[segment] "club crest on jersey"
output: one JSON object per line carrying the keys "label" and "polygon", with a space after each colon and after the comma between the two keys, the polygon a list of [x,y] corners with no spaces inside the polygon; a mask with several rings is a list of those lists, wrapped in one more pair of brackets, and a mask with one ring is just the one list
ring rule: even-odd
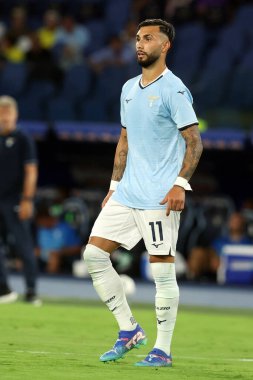
{"label": "club crest on jersey", "polygon": [[149,103],[149,107],[152,107],[155,102],[159,99],[159,96],[148,96]]}

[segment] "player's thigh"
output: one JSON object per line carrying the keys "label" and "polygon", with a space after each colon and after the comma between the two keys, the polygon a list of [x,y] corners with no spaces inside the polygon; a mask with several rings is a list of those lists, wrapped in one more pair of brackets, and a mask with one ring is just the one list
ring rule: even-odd
{"label": "player's thigh", "polygon": [[135,216],[139,229],[141,232],[147,250],[150,255],[161,256],[166,255],[175,256],[179,225],[180,221],[180,212],[175,211],[171,211],[169,216],[166,216],[166,210],[136,210]]}
{"label": "player's thigh", "polygon": [[101,211],[98,217],[95,222],[91,232],[89,242],[110,253],[115,249],[121,246],[129,250],[138,243],[141,238],[141,235],[135,221],[133,214],[133,209],[126,206],[120,204],[114,200],[110,199],[105,206]]}

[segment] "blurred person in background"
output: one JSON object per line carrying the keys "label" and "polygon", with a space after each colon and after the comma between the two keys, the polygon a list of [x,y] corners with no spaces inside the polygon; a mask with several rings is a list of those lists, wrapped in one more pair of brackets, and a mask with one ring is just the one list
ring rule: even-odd
{"label": "blurred person in background", "polygon": [[36,225],[36,256],[38,257],[41,270],[51,274],[55,274],[65,272],[72,272],[72,264],[74,260],[80,260],[81,246],[81,239],[76,229],[64,220],[62,220],[56,212],[53,212],[53,207],[50,207],[46,202],[42,202],[37,208]]}
{"label": "blurred person in background", "polygon": [[[33,214],[33,202],[36,190],[37,174],[37,160],[34,143],[27,135],[17,128],[18,108],[17,104],[14,98],[7,96],[0,96],[0,171],[2,179],[0,183],[0,232],[6,243],[11,243],[15,247],[15,251],[22,260],[26,286],[25,301],[38,305],[42,302],[36,296],[36,279],[37,275],[36,260],[33,248],[33,241],[30,226],[30,221]],[[0,303],[11,302],[17,300],[17,294],[11,291],[8,284],[5,258],[2,250],[0,250]]]}
{"label": "blurred person in background", "polygon": [[27,23],[27,12],[25,8],[21,6],[17,6],[12,9],[10,19],[10,25],[8,29],[8,36],[14,41],[15,41],[19,49],[21,49],[24,53],[28,51],[30,47],[30,40],[29,36],[31,31]]}
{"label": "blurred person in background", "polygon": [[83,257],[93,281],[93,285],[101,299],[113,314],[119,326],[119,336],[114,346],[99,358],[104,362],[118,360],[132,349],[145,344],[147,339],[144,331],[136,321],[128,304],[119,275],[112,266],[110,254],[121,246],[130,250],[143,238],[148,253],[152,273],[156,287],[156,297],[155,301],[157,324],[157,337],[152,350],[145,359],[136,363],[137,366],[172,367],[171,347],[172,337],[177,316],[179,293],[175,270],[176,245],[180,220],[180,212],[184,209],[186,192],[191,189],[189,181],[197,166],[203,149],[198,128],[198,121],[192,106],[192,98],[189,91],[180,79],[173,74],[166,66],[166,57],[175,37],[175,31],[172,25],[161,19],[150,19],[138,24],[136,38],[136,58],[142,69],[142,74],[127,81],[122,88],[121,99],[121,133],[116,150],[111,184],[107,195],[102,204],[102,210],[94,224],[89,241],[84,250]]}
{"label": "blurred person in background", "polygon": [[136,30],[138,26],[138,23],[134,20],[130,20],[125,27],[121,34],[121,37],[124,43],[130,47],[134,52],[135,54],[136,34]]}
{"label": "blurred person in background", "polygon": [[194,280],[200,280],[204,278],[211,278],[215,277],[220,263],[220,257],[222,254],[223,247],[226,245],[242,245],[253,244],[253,242],[247,234],[246,231],[246,223],[245,219],[241,213],[235,211],[230,217],[228,221],[226,234],[220,236],[213,241],[210,247],[196,247],[191,250],[188,260],[188,278]]}
{"label": "blurred person in background", "polygon": [[60,18],[59,14],[56,10],[50,9],[45,13],[43,26],[37,30],[39,40],[42,48],[47,49],[52,49],[55,43],[57,31],[59,26]]}
{"label": "blurred person in background", "polygon": [[1,42],[0,49],[3,56],[8,62],[15,63],[22,63],[25,59],[25,53],[30,50],[31,43],[29,33],[30,35],[30,30],[27,25],[27,13],[24,7],[14,7],[11,11],[10,20],[10,24],[7,28],[6,24],[3,30],[2,28]]}
{"label": "blurred person in background", "polygon": [[135,59],[135,52],[130,45],[126,44],[120,36],[111,36],[107,45],[99,50],[93,53],[89,58],[89,62],[91,67],[95,72],[99,73],[108,67],[113,67],[113,66],[117,67],[126,65]]}
{"label": "blurred person in background", "polygon": [[26,53],[25,58],[28,64],[29,72],[29,81],[38,80],[38,81],[43,80],[47,80],[53,82],[57,85],[61,84],[63,76],[63,72],[56,64],[51,50],[47,49],[41,45],[41,41],[38,34],[35,32],[30,35],[31,41],[31,46],[30,50]]}
{"label": "blurred person in background", "polygon": [[7,34],[2,37],[0,45],[1,53],[2,57],[8,62],[17,64],[20,63],[24,62],[25,58],[25,54],[23,50],[22,50],[17,42],[17,39],[9,34],[8,32]]}
{"label": "blurred person in background", "polygon": [[175,15],[177,9],[183,7],[187,6],[193,2],[193,0],[167,0],[165,6],[165,13],[166,17],[171,18]]}
{"label": "blurred person in background", "polygon": [[90,42],[90,34],[88,30],[85,26],[77,24],[73,16],[68,15],[63,17],[60,25],[56,33],[54,49],[55,49],[59,64],[63,69],[67,69],[76,64],[79,64],[83,62],[85,53],[85,50],[88,46]]}

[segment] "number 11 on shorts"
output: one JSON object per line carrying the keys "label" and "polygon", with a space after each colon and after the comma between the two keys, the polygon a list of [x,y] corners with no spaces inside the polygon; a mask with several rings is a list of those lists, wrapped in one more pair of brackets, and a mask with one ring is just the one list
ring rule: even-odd
{"label": "number 11 on shorts", "polygon": [[162,223],[161,221],[158,221],[154,222],[149,222],[149,224],[151,228],[152,238],[153,242],[156,242],[157,240],[157,236],[156,232],[160,233],[159,234],[160,241],[163,241],[163,234],[162,227]]}

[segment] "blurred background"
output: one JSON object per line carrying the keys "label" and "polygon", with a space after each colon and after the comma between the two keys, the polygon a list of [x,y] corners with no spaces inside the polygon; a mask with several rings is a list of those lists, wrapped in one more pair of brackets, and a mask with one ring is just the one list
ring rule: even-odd
{"label": "blurred background", "polygon": [[[168,57],[168,66],[191,90],[205,149],[199,166],[191,182],[194,192],[188,195],[179,234],[177,266],[178,278],[182,281],[227,284],[253,284],[253,28],[253,1],[227,0],[65,0],[23,1],[9,0],[0,2],[0,93],[15,97],[19,106],[19,126],[34,138],[38,150],[39,166],[39,178],[33,229],[35,251],[42,274],[88,277],[80,257],[81,246],[85,244],[110,182],[115,148],[120,131],[119,102],[121,87],[128,78],[141,74],[135,56],[135,36],[138,23],[146,18],[162,18],[173,23],[176,29],[176,38]],[[140,243],[129,253],[121,249],[113,254],[113,263],[118,271],[135,279],[151,280],[144,244]],[[20,273],[22,266],[15,253],[15,248],[2,243],[11,272]]]}

